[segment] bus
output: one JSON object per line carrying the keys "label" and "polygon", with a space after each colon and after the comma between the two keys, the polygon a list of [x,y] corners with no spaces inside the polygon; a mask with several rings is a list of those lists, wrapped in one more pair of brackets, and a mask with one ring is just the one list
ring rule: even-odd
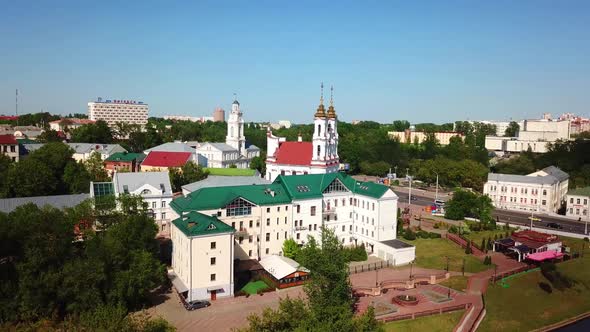
{"label": "bus", "polygon": [[438,199],[437,198],[434,202],[435,205],[438,206],[445,206],[445,201]]}

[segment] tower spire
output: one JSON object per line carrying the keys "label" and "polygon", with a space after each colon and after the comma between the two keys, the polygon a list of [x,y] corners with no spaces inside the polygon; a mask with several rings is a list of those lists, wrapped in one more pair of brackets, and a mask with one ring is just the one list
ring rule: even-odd
{"label": "tower spire", "polygon": [[324,102],[323,97],[323,90],[324,86],[322,81],[321,84],[321,90],[320,103],[314,115],[314,117],[321,118],[325,118],[326,116],[325,109],[323,103]]}
{"label": "tower spire", "polygon": [[321,83],[321,94],[320,101],[320,105],[323,105],[323,90],[324,86],[322,81]]}
{"label": "tower spire", "polygon": [[335,107],[334,109],[333,100],[333,86],[331,86],[330,99],[330,105],[328,109],[327,116],[328,118],[332,118],[332,119],[336,118]]}
{"label": "tower spire", "polygon": [[331,85],[330,92],[330,106],[333,106],[333,85]]}

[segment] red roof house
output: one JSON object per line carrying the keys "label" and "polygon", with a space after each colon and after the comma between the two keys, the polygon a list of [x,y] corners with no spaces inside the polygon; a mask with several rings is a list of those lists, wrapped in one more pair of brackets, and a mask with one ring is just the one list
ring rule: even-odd
{"label": "red roof house", "polygon": [[0,144],[3,145],[14,145],[19,144],[13,134],[6,134],[4,135],[0,135]]}
{"label": "red roof house", "polygon": [[151,151],[144,160],[141,166],[141,171],[152,171],[163,170],[174,167],[178,167],[179,168],[185,165],[190,159],[192,154],[189,152],[175,152],[155,151]]}
{"label": "red roof house", "polygon": [[313,146],[311,142],[284,142],[280,144],[279,149],[275,152],[276,160],[276,164],[295,165],[311,165],[311,163],[313,152]]}

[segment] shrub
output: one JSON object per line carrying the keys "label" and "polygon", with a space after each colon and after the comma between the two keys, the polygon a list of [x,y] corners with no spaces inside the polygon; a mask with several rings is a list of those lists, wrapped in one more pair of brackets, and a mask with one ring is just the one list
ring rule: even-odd
{"label": "shrub", "polygon": [[466,246],[465,250],[465,254],[472,254],[471,241],[469,241]]}
{"label": "shrub", "polygon": [[420,238],[424,238],[425,239],[429,238],[429,233],[425,231],[421,230],[417,232],[416,233],[416,237]]}
{"label": "shrub", "polygon": [[486,242],[485,238],[482,238],[482,240],[481,244],[479,248],[482,251],[486,251]]}
{"label": "shrub", "polygon": [[441,234],[432,232],[430,232],[429,235],[429,237],[433,239],[440,238],[441,238]]}
{"label": "shrub", "polygon": [[493,244],[491,238],[492,237],[488,237],[487,242],[487,248],[485,249],[489,250],[493,250]]}
{"label": "shrub", "polygon": [[368,259],[367,254],[363,243],[360,246],[348,247],[343,248],[344,254],[348,262],[349,261],[364,261]]}
{"label": "shrub", "polygon": [[590,240],[588,237],[584,237],[583,241],[585,242],[589,242]]}
{"label": "shrub", "polygon": [[492,260],[491,256],[486,256],[484,259],[483,264],[486,265],[490,265],[492,264]]}
{"label": "shrub", "polygon": [[435,229],[439,229],[440,228],[440,224],[438,222],[434,224],[433,227]]}
{"label": "shrub", "polygon": [[557,266],[551,262],[541,263],[541,272],[546,279],[550,282],[555,289],[562,290],[572,287],[574,283],[574,281],[568,277],[557,270]]}
{"label": "shrub", "polygon": [[454,225],[452,225],[448,230],[448,232],[454,234],[458,234],[458,228]]}
{"label": "shrub", "polygon": [[552,289],[551,285],[548,284],[544,282],[539,282],[539,284],[538,284],[541,289],[547,293],[550,294],[552,293]]}
{"label": "shrub", "polygon": [[416,239],[416,235],[411,229],[407,229],[403,235],[404,239],[411,241]]}

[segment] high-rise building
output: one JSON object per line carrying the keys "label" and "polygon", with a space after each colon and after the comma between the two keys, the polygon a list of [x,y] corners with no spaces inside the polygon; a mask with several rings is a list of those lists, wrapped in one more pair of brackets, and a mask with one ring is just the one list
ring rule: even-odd
{"label": "high-rise building", "polygon": [[107,100],[103,101],[102,98],[98,98],[97,101],[88,103],[88,113],[89,119],[95,121],[102,120],[106,122],[109,126],[113,126],[119,122],[130,124],[134,124],[143,125],[147,124],[149,110],[148,105],[140,101],[126,100]]}
{"label": "high-rise building", "polygon": [[213,113],[213,121],[216,122],[224,122],[225,120],[225,111],[219,107],[215,109]]}

